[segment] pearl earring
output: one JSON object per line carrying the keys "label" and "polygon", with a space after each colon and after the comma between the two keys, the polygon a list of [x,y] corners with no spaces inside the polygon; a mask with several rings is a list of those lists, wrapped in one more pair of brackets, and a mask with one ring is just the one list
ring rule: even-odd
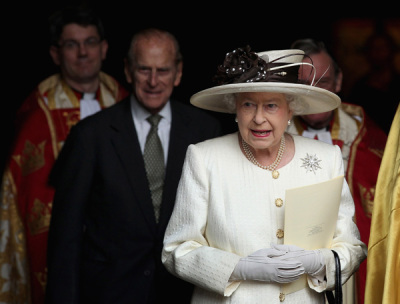
{"label": "pearl earring", "polygon": [[288,120],[288,126],[292,125],[291,124],[291,120]]}
{"label": "pearl earring", "polygon": [[237,117],[235,117],[235,121],[237,124],[238,120]]}

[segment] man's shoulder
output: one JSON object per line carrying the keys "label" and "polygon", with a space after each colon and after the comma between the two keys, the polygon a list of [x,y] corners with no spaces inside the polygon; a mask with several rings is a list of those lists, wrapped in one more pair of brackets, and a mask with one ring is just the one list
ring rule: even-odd
{"label": "man's shoulder", "polygon": [[173,120],[180,121],[174,125],[190,130],[190,132],[194,138],[196,133],[202,140],[209,137],[214,137],[222,134],[221,122],[216,118],[209,113],[204,110],[197,108],[190,104],[186,104],[171,100],[171,107]]}
{"label": "man's shoulder", "polygon": [[102,71],[101,71],[99,75],[100,81],[103,86],[113,95],[117,102],[118,101],[119,101],[130,95],[129,92],[117,79],[110,75]]}
{"label": "man's shoulder", "polygon": [[347,102],[342,101],[341,106],[340,104],[339,110],[346,114],[347,115],[353,118],[358,117],[361,119],[364,117],[365,113],[365,112],[362,106],[360,105],[349,102],[345,101]]}
{"label": "man's shoulder", "polygon": [[218,123],[218,120],[213,116],[205,110],[196,107],[190,104],[186,104],[175,100],[171,100],[171,107],[173,111],[183,114],[192,119],[213,121]]}
{"label": "man's shoulder", "polygon": [[119,125],[123,123],[127,120],[126,117],[130,117],[130,110],[129,101],[130,103],[129,97],[122,99],[121,101],[99,111],[79,121],[76,126],[79,126],[79,129],[89,129],[97,130],[108,128],[110,124],[113,125]]}
{"label": "man's shoulder", "polygon": [[[357,136],[361,136],[361,139],[364,145],[370,147],[376,147],[372,149],[379,149],[383,150],[387,140],[387,136],[380,126],[378,126],[375,121],[370,118],[365,112],[362,106],[357,105],[348,103],[343,103],[340,109],[342,114],[340,118],[341,118],[341,125],[343,124],[342,129],[349,133],[353,130],[352,132],[357,134]],[[358,126],[356,131],[354,127],[352,128],[350,127],[355,124]]]}
{"label": "man's shoulder", "polygon": [[53,89],[58,85],[60,84],[61,80],[61,75],[57,73],[56,73],[42,80],[38,85],[36,89],[41,95],[46,95],[47,92]]}
{"label": "man's shoulder", "polygon": [[339,109],[342,115],[342,118],[347,118],[348,120],[352,120],[356,121],[359,126],[360,129],[361,127],[366,128],[368,127],[368,130],[375,130],[380,133],[384,134],[384,132],[368,115],[365,111],[363,107],[359,105],[350,103],[348,102],[342,102],[341,106]]}
{"label": "man's shoulder", "polygon": [[130,98],[129,96],[124,98],[120,101],[108,107],[103,109],[88,117],[86,118],[90,118],[94,120],[103,120],[108,117],[111,118],[118,117],[122,113],[129,112],[130,114]]}
{"label": "man's shoulder", "polygon": [[54,74],[40,81],[24,100],[21,104],[19,108],[20,111],[38,107],[38,102],[40,99],[40,97],[43,101],[43,97],[47,95],[47,91],[48,92],[56,87],[60,82],[60,75],[58,74]]}

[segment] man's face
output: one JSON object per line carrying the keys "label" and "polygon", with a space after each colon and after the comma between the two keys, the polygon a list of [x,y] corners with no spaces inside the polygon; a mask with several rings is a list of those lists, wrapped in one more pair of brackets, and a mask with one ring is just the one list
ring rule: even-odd
{"label": "man's face", "polygon": [[[316,82],[315,86],[325,89],[334,93],[338,93],[341,88],[341,84],[336,77],[331,57],[324,52],[319,53],[310,55],[313,64],[316,69],[315,82]],[[321,129],[328,126],[333,116],[333,110],[328,112],[320,113],[317,114],[303,115],[300,117],[312,128],[317,129]],[[314,72],[311,67],[307,65],[302,65],[299,70],[299,80],[305,83],[310,85],[312,80],[313,74]],[[302,61],[310,63],[310,59],[307,57]]]}
{"label": "man's face", "polygon": [[182,74],[182,63],[176,64],[175,49],[173,42],[168,39],[162,39],[155,37],[148,39],[143,38],[138,41],[135,49],[136,53],[136,61],[131,66],[127,65],[125,71],[127,82],[132,84],[134,94],[140,104],[151,113],[157,113],[162,109],[169,99],[173,91],[174,87],[178,86],[180,82]]}
{"label": "man's face", "polygon": [[52,46],[50,50],[51,55],[55,64],[60,66],[64,79],[70,84],[75,87],[78,86],[73,84],[84,84],[89,83],[97,78],[101,68],[102,62],[106,57],[106,53],[109,46],[105,40],[100,40],[100,38],[96,27],[92,25],[86,26],[81,26],[77,24],[68,24],[63,28],[58,47]]}

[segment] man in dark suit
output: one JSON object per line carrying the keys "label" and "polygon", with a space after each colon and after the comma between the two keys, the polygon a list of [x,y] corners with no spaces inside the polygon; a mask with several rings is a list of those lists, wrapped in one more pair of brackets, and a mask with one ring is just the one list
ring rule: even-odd
{"label": "man in dark suit", "polygon": [[[62,304],[83,303],[190,303],[192,286],[168,273],[161,262],[161,255],[164,233],[173,209],[178,184],[184,159],[188,145],[220,135],[220,124],[216,119],[190,105],[185,105],[170,99],[173,88],[179,85],[182,74],[182,58],[177,41],[170,33],[156,29],[148,29],[138,33],[133,37],[126,62],[125,72],[128,83],[132,83],[132,95],[118,104],[83,120],[72,128],[52,172],[50,181],[56,189],[49,234],[48,251],[48,283],[46,293],[46,303]],[[158,217],[155,212],[143,155],[147,134],[150,128],[147,116],[157,113],[162,116],[157,130],[162,144],[165,163],[165,170],[162,189],[162,201]]]}

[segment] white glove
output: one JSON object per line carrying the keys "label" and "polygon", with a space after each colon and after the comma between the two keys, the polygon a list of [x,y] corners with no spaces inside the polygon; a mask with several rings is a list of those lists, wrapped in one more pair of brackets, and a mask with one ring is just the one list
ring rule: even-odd
{"label": "white glove", "polygon": [[280,256],[279,255],[279,259],[288,260],[301,261],[302,265],[307,273],[313,276],[319,275],[325,266],[323,255],[320,250],[306,250],[294,245],[285,245],[271,244],[271,247],[284,253],[284,255]]}
{"label": "white glove", "polygon": [[232,273],[230,280],[252,280],[268,282],[288,283],[296,280],[304,273],[304,269],[299,261],[293,261],[277,259],[275,258],[283,255],[286,253],[270,248],[259,250],[244,258],[241,258]]}

